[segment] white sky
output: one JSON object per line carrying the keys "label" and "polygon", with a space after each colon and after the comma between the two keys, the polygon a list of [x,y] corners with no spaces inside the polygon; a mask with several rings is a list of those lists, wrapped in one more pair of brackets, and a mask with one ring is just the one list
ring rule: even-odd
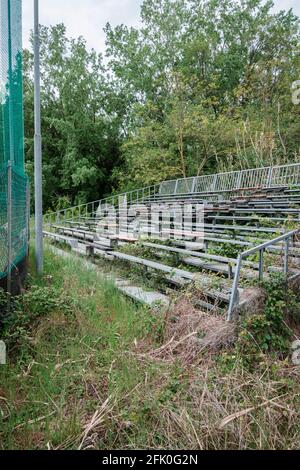
{"label": "white sky", "polygon": [[[103,53],[105,50],[105,36],[103,29],[106,23],[109,22],[114,26],[121,23],[131,26],[137,27],[139,23],[140,6],[143,0],[40,0],[40,23],[44,25],[53,25],[62,22],[66,25],[68,36],[74,37],[83,36],[87,41],[89,47]],[[30,31],[33,26],[33,0],[23,0],[23,44],[27,48]],[[274,0],[276,10],[293,8],[295,13],[300,16],[300,0]]]}

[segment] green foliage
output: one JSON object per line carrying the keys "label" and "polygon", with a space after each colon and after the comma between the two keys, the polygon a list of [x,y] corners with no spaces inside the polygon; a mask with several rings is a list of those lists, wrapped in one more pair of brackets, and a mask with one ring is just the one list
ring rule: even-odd
{"label": "green foliage", "polygon": [[[95,200],[115,190],[128,190],[171,178],[293,161],[297,158],[299,147],[299,106],[291,106],[291,83],[300,77],[299,44],[299,21],[292,11],[273,13],[272,3],[259,0],[224,0],[220,2],[213,0],[144,0],[141,9],[141,29],[106,25],[106,47],[107,65],[95,51],[88,51],[83,38],[67,39],[65,26],[61,24],[49,28],[41,27],[43,163],[44,197],[44,210],[64,207],[68,197],[71,204]],[[28,174],[33,178],[33,55],[31,51],[24,51],[24,70],[26,157]]]}
{"label": "green foliage", "polygon": [[30,290],[20,296],[11,299],[10,313],[4,317],[3,324],[3,330],[2,337],[7,344],[9,349],[12,347],[15,349],[21,346],[23,350],[30,344],[30,332],[40,318],[47,317],[49,313],[58,312],[67,315],[71,313],[71,299],[66,296],[62,290],[49,286],[38,287],[40,286],[32,286]]}
{"label": "green foliage", "polygon": [[155,182],[160,179],[194,175],[219,170],[228,171],[232,169],[265,165],[294,160],[299,148],[299,136],[296,132],[299,108],[290,106],[290,86],[293,80],[298,80],[300,71],[299,52],[299,21],[291,11],[273,14],[272,3],[258,0],[235,1],[159,0],[144,0],[142,7],[142,26],[140,30],[119,26],[113,29],[109,24],[106,29],[109,64],[127,99],[128,113],[126,117],[129,131],[122,147],[124,165],[114,173],[121,186],[126,187],[127,177],[138,185]]}
{"label": "green foliage", "polygon": [[237,347],[242,360],[245,364],[254,365],[264,353],[271,353],[283,356],[289,351],[292,330],[288,325],[291,320],[295,321],[299,321],[300,317],[299,300],[296,295],[291,289],[287,289],[286,282],[283,275],[279,274],[272,274],[271,279],[263,284],[266,296],[266,302],[263,312],[249,317],[243,323],[239,335]]}
{"label": "green foliage", "polygon": [[[117,91],[113,92],[103,64],[102,57],[94,51],[88,51],[83,38],[67,39],[65,25],[59,24],[54,27],[41,27],[42,103],[43,165],[44,200],[44,209],[66,207],[68,200],[70,204],[96,200],[112,189],[110,179],[112,170],[119,162],[119,149],[120,111],[116,98]],[[28,173],[33,181],[33,134],[33,54],[29,51],[24,51],[25,128],[26,136],[26,163]]]}

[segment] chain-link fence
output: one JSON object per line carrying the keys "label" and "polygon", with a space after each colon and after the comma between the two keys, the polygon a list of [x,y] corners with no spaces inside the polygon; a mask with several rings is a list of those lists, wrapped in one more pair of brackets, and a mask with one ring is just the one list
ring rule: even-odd
{"label": "chain-link fence", "polygon": [[28,251],[29,229],[29,201],[28,180],[24,168],[24,130],[23,105],[22,56],[22,0],[0,0],[0,280],[7,278],[8,288],[12,271],[25,259]]}
{"label": "chain-link fence", "polygon": [[21,174],[14,168],[10,164],[0,172],[0,186],[1,190],[0,195],[0,278],[6,277],[27,255],[29,234],[29,190],[28,179]]}

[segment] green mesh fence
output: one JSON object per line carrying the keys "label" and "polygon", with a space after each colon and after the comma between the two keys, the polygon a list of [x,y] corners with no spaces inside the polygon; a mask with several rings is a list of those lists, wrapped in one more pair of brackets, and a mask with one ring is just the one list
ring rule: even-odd
{"label": "green mesh fence", "polygon": [[[16,168],[5,168],[0,173],[0,185],[1,189],[0,198],[0,205],[1,209],[0,214],[0,277],[6,276],[9,269],[13,268],[26,257],[27,253],[29,234],[29,218],[28,207],[29,203],[27,189],[28,191],[28,182],[26,177],[22,174],[18,172]],[[9,258],[9,245],[11,248],[11,254]],[[9,183],[11,181],[11,188],[9,192]],[[8,220],[11,220],[11,225],[9,226]],[[8,175],[11,171],[11,176]]]}
{"label": "green mesh fence", "polygon": [[22,61],[22,0],[0,0],[0,278],[5,276],[14,266],[26,256],[28,244],[28,180],[25,174],[24,165],[24,135],[23,102]]}

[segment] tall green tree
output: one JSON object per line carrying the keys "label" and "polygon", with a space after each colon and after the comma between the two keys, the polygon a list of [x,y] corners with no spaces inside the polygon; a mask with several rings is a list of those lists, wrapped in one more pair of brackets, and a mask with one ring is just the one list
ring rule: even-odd
{"label": "tall green tree", "polygon": [[[43,162],[44,196],[45,208],[96,199],[111,191],[110,179],[112,170],[119,162],[120,124],[116,105],[118,101],[110,99],[114,94],[111,84],[104,67],[102,57],[94,51],[89,51],[83,38],[67,39],[65,26],[61,24],[50,28],[41,27],[42,100]],[[33,57],[31,52],[25,51],[24,60],[25,118],[27,166],[30,176],[33,172],[33,84],[32,80],[33,68]]]}
{"label": "tall green tree", "polygon": [[[114,28],[106,24],[106,61],[94,51],[89,51],[83,38],[69,39],[63,24],[41,30],[42,106],[44,202],[46,209],[99,198],[114,191],[130,189],[172,178],[198,175],[205,173],[289,162],[299,158],[300,150],[299,114],[300,106],[293,106],[291,98],[291,83],[300,79],[300,45],[299,20],[291,10],[274,13],[272,0],[144,0],[141,9],[141,27],[137,29],[121,25]],[[33,175],[33,59],[31,51],[24,51],[25,122],[27,166],[29,173]]]}
{"label": "tall green tree", "polygon": [[[144,0],[142,8],[142,26],[140,30],[128,29],[123,26],[113,29],[107,25],[107,52],[111,69],[116,77],[130,93],[127,117],[129,133],[123,148],[124,166],[116,171],[116,175],[123,186],[127,177],[142,185],[146,167],[151,168],[150,151],[154,154],[152,172],[147,171],[148,179],[157,181],[164,177],[187,176],[206,172],[293,161],[300,147],[298,118],[299,110],[292,106],[290,87],[293,80],[300,76],[299,59],[299,19],[290,11],[272,12],[273,2],[258,0],[208,0],[201,2],[197,0]],[[160,152],[162,156],[161,165],[157,165]],[[160,168],[164,160],[164,171]]]}

